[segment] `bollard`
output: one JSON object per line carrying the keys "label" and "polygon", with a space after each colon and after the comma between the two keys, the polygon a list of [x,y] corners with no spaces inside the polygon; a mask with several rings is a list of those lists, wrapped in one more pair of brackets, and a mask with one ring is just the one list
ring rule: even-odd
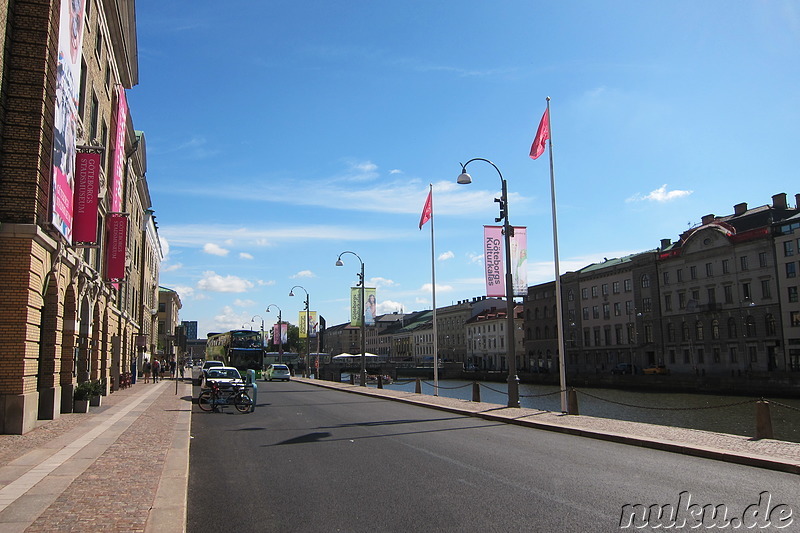
{"label": "bollard", "polygon": [[774,439],[769,405],[769,402],[764,400],[756,401],[756,424],[755,439]]}
{"label": "bollard", "polygon": [[567,412],[568,415],[579,415],[578,401],[577,396],[577,392],[573,387],[568,391]]}
{"label": "bollard", "polygon": [[421,394],[421,382],[420,378],[416,378],[416,382],[415,391],[416,394]]}
{"label": "bollard", "polygon": [[480,389],[480,384],[477,382],[473,382],[472,401],[475,402],[481,402]]}
{"label": "bollard", "polygon": [[380,373],[377,378],[377,388],[379,389],[383,389],[383,377]]}
{"label": "bollard", "polygon": [[350,384],[353,385],[355,384],[354,374],[351,373],[349,379]]}

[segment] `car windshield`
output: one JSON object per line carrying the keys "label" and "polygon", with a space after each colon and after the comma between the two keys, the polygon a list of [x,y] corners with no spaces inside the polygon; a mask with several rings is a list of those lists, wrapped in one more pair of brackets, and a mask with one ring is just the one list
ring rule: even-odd
{"label": "car windshield", "polygon": [[273,368],[273,370],[280,371],[288,371],[288,367],[286,366],[275,365]]}
{"label": "car windshield", "polygon": [[239,374],[236,369],[213,369],[208,372],[208,378],[218,378],[237,379],[241,379]]}

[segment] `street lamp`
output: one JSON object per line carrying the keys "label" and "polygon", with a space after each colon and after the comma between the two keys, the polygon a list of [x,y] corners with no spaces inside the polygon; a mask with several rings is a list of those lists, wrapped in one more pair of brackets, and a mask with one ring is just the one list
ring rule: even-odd
{"label": "street lamp", "polygon": [[345,251],[340,253],[335,264],[337,266],[343,266],[344,264],[340,257],[345,254],[351,254],[358,258],[361,265],[361,270],[359,275],[360,295],[360,310],[361,354],[361,385],[366,386],[367,379],[366,364],[365,329],[365,273],[365,266],[363,261],[357,253],[350,251]]}
{"label": "street lamp", "polygon": [[292,297],[294,296],[293,289],[298,288],[302,289],[306,295],[305,303],[306,321],[305,329],[306,333],[306,371],[308,376],[310,376],[310,322],[309,315],[310,311],[309,300],[309,294],[307,290],[303,287],[299,285],[294,285],[290,290],[289,296]]}
{"label": "street lamp", "polygon": [[516,367],[516,349],[514,332],[515,326],[513,285],[510,238],[513,230],[509,222],[508,211],[507,183],[499,169],[494,163],[487,159],[481,158],[474,158],[461,165],[461,173],[457,179],[457,184],[470,184],[473,180],[466,170],[467,165],[476,160],[483,161],[490,164],[497,171],[501,181],[501,197],[495,201],[500,203],[500,217],[496,218],[496,223],[503,219],[503,227],[505,251],[505,288],[507,304],[507,322],[506,326],[508,365],[508,407],[520,408],[519,397],[519,380]]}
{"label": "street lamp", "polygon": [[261,320],[260,331],[261,364],[263,369],[264,349],[265,345],[264,340],[264,318],[259,315],[255,315],[251,318],[251,322],[254,322],[257,317]]}
{"label": "street lamp", "polygon": [[278,329],[279,351],[279,358],[278,362],[282,363],[283,348],[282,345],[282,313],[281,308],[274,304],[269,304],[267,308],[266,307],[266,312],[269,313],[272,306],[278,309]]}

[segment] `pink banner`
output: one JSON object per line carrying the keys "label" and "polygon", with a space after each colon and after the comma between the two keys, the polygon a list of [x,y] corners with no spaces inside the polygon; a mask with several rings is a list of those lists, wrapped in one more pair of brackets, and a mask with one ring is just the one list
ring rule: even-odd
{"label": "pink banner", "polygon": [[505,297],[504,274],[503,243],[502,226],[484,226],[484,256],[486,284],[486,295],[489,297]]}
{"label": "pink banner", "polygon": [[96,244],[97,239],[98,207],[98,199],[101,158],[100,153],[78,153],[76,157],[76,176],[74,197],[73,242],[87,244]]}
{"label": "pink banner", "polygon": [[127,240],[127,225],[128,221],[127,216],[119,213],[113,213],[108,215],[106,223],[107,238],[106,243],[106,272],[105,279],[109,281],[120,281],[124,279],[125,275],[126,246]]}
{"label": "pink banner", "polygon": [[117,101],[116,130],[115,143],[113,155],[113,164],[111,184],[111,212],[122,212],[122,195],[124,171],[125,153],[125,144],[127,125],[128,108],[124,89],[121,85],[116,87],[118,96]]}

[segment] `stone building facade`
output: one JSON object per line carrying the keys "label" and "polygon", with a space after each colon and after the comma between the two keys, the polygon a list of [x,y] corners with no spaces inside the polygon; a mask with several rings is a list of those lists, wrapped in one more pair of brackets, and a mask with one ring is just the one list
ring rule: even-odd
{"label": "stone building facade", "polygon": [[[78,382],[99,379],[110,393],[133,368],[138,355],[156,343],[151,334],[155,282],[161,259],[145,177],[146,161],[144,135],[135,131],[125,101],[125,91],[138,83],[138,70],[134,2],[125,0],[86,0],[82,2],[19,0],[0,3],[1,34],[0,74],[0,280],[3,304],[0,325],[4,340],[0,345],[0,433],[22,434],[33,428],[38,420],[53,419],[72,410],[73,389]],[[78,226],[78,190],[84,191],[80,203],[96,196],[100,202],[81,219],[86,228],[96,218],[96,229],[90,239],[78,241],[71,232]],[[89,172],[82,164],[91,166],[97,189],[79,189]]]}

